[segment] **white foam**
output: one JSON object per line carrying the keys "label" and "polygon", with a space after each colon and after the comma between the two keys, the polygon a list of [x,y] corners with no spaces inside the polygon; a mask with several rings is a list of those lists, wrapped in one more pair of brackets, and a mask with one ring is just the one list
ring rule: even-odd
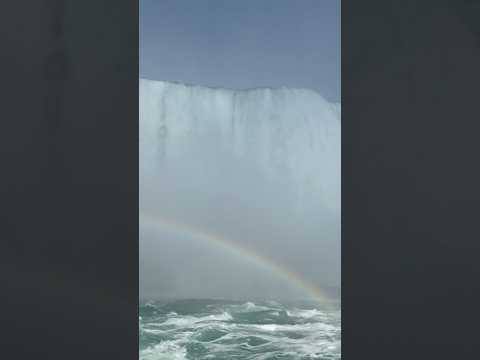
{"label": "white foam", "polygon": [[203,316],[198,317],[192,316],[176,316],[170,317],[165,321],[157,325],[161,326],[170,325],[178,327],[190,327],[200,323],[219,322],[232,320],[232,317],[230,313],[225,311],[225,312],[218,314],[214,314]]}
{"label": "white foam", "polygon": [[187,351],[185,347],[178,345],[176,341],[164,341],[152,347],[149,347],[145,349],[140,351],[140,360],[186,360]]}
{"label": "white foam", "polygon": [[232,315],[228,312],[226,311],[222,313],[214,315],[209,315],[204,317],[198,318],[202,321],[227,321],[232,320]]}
{"label": "white foam", "polygon": [[269,310],[269,308],[267,307],[258,305],[253,302],[247,302],[243,304],[238,306],[233,306],[232,309],[238,312],[249,312],[256,311]]}
{"label": "white foam", "polygon": [[247,309],[245,310],[250,310],[256,308],[256,305],[252,302],[247,302],[244,304],[242,305]]}
{"label": "white foam", "polygon": [[315,309],[306,309],[308,310],[300,309],[294,309],[292,310],[287,310],[287,314],[290,316],[294,317],[298,317],[302,318],[309,319],[317,317],[321,317],[325,315],[322,311]]}
{"label": "white foam", "polygon": [[251,325],[255,328],[261,331],[274,332],[288,331],[299,332],[306,332],[310,333],[316,331],[328,332],[329,331],[336,331],[337,327],[336,326],[320,322],[316,323],[296,324],[290,325],[268,324],[255,325]]}

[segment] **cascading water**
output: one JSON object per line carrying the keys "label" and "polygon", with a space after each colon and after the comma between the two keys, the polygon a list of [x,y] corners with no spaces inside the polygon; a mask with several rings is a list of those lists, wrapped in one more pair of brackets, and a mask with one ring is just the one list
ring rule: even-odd
{"label": "cascading water", "polygon": [[[210,175],[228,169],[229,165],[248,164],[248,171],[255,171],[267,181],[284,184],[284,192],[292,191],[297,206],[309,201],[338,214],[340,207],[340,105],[328,102],[313,90],[281,88],[277,89],[227,90],[140,79],[140,154],[141,180],[154,179],[161,166],[174,165],[180,167],[181,162],[196,163],[199,171],[209,171]],[[226,164],[211,164],[212,156],[215,161],[221,156]]]}

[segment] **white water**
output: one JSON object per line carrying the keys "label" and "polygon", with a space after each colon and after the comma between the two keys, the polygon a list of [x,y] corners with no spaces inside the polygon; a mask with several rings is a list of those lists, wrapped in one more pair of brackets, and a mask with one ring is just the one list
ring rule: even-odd
{"label": "white water", "polygon": [[[257,304],[253,302],[241,304],[209,304],[201,311],[187,315],[179,315],[175,313],[162,314],[162,307],[160,303],[155,314],[145,314],[145,320],[140,322],[140,360],[164,359],[251,359],[272,359],[276,354],[286,359],[340,359],[340,311],[336,310],[303,309],[286,307],[277,303],[273,309],[267,303]],[[296,315],[288,318],[289,323],[282,323],[285,319],[278,316],[277,310],[286,311]]]}
{"label": "white water", "polygon": [[[218,160],[214,165],[211,154],[216,154],[215,160],[221,154],[228,163],[248,164],[246,171],[256,171],[268,181],[282,184],[287,191],[292,193],[297,207],[302,208],[308,203],[318,204],[336,214],[340,208],[340,105],[327,102],[322,96],[313,90],[281,88],[277,89],[259,89],[236,91],[140,79],[140,160],[141,190],[144,179],[154,177],[161,167],[177,166],[177,171],[188,158],[197,174],[207,173],[213,177],[229,169],[218,165]],[[196,157],[196,162],[193,166],[191,160]]]}

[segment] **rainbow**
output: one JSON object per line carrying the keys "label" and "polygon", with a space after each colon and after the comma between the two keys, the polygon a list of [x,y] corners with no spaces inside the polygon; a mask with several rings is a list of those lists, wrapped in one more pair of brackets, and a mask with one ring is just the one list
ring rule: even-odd
{"label": "rainbow", "polygon": [[218,235],[181,223],[173,221],[162,216],[141,212],[139,217],[140,223],[149,226],[153,226],[198,240],[217,247],[232,255],[240,258],[243,260],[251,263],[300,290],[310,299],[323,303],[332,301],[321,289],[303,278],[298,274],[284,266],[282,266],[271,259],[257,253],[252,250],[233,241],[224,238]]}

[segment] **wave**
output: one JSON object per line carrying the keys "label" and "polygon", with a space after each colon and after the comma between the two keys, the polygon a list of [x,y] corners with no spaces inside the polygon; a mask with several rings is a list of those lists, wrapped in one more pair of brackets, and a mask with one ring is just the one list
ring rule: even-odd
{"label": "wave", "polygon": [[145,349],[140,351],[140,359],[143,360],[187,360],[187,351],[185,347],[179,346],[176,342],[172,341],[166,341],[151,347]]}
{"label": "wave", "polygon": [[[186,302],[157,306],[157,315],[147,315],[140,313],[140,360],[189,359],[203,360],[210,359],[270,359],[274,358],[297,359],[340,359],[341,349],[339,311],[322,310],[314,308],[307,309],[275,303],[261,302],[257,303],[249,301],[242,303],[211,303],[201,307],[198,303],[191,303],[192,309],[202,310],[198,313],[193,313]],[[140,308],[146,311],[150,309]]]}
{"label": "wave", "polygon": [[318,330],[329,331],[336,331],[337,327],[336,326],[323,323],[308,323],[306,324],[283,325],[281,324],[269,324],[253,325],[254,328],[262,331],[273,332],[278,332],[293,331],[302,332],[304,331],[309,332]]}
{"label": "wave", "polygon": [[306,319],[316,318],[317,317],[321,317],[325,315],[325,313],[319,310],[315,309],[305,309],[307,310],[301,309],[295,309],[291,310],[287,310],[287,314],[292,317],[298,317]]}

